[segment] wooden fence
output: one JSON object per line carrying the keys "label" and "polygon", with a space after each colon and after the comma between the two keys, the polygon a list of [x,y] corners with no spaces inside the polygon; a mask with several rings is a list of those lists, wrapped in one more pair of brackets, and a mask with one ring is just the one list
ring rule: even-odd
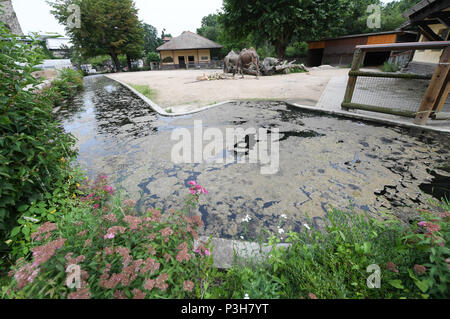
{"label": "wooden fence", "polygon": [[[432,42],[420,42],[372,45],[363,45],[357,46],[354,55],[346,91],[342,107],[344,110],[355,109],[385,113],[415,118],[414,123],[420,125],[425,125],[430,117],[433,117],[442,110],[448,95],[450,86],[449,82],[450,78],[450,41],[434,41]],[[358,77],[410,79],[423,80],[429,80],[429,84],[420,106],[417,111],[397,109],[387,106],[379,106],[357,103],[352,102]],[[434,49],[443,50],[440,60],[432,77],[424,75],[407,73],[363,72],[359,70],[364,60],[366,52],[392,51],[425,50],[427,49]],[[383,92],[378,93],[383,94]]]}

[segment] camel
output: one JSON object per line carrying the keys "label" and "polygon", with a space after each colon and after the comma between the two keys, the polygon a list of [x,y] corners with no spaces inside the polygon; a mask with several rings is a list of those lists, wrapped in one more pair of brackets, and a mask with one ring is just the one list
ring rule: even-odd
{"label": "camel", "polygon": [[232,71],[233,71],[233,78],[235,74],[237,69],[237,66],[239,55],[232,50],[229,53],[224,59],[224,73],[228,73]]}
{"label": "camel", "polygon": [[254,67],[255,65],[256,71],[256,79],[258,79],[259,71],[259,57],[256,51],[252,46],[251,48],[247,50],[247,49],[242,50],[239,55],[237,66],[238,73],[241,72],[242,76],[243,79],[244,77],[243,69],[245,68],[248,69],[253,62]]}

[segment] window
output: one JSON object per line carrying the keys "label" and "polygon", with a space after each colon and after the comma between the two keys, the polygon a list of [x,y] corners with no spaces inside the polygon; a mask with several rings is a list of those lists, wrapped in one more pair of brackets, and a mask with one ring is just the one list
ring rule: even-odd
{"label": "window", "polygon": [[205,61],[209,60],[209,57],[207,56],[201,56],[201,60],[203,61],[207,60]]}
{"label": "window", "polygon": [[174,61],[172,57],[168,56],[170,57],[167,57],[163,59],[163,63],[173,63],[173,61]]}

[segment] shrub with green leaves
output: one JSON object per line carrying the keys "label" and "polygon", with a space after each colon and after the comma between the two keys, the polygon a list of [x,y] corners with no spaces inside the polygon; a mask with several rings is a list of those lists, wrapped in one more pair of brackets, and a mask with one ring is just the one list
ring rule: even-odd
{"label": "shrub with green leaves", "polygon": [[26,44],[18,38],[11,35],[4,25],[0,23],[0,80],[0,230],[0,253],[8,249],[4,242],[17,222],[18,215],[24,211],[31,202],[36,202],[45,198],[45,194],[53,192],[54,186],[67,179],[70,173],[69,164],[76,154],[73,148],[75,141],[73,137],[65,133],[54,120],[52,112],[54,96],[50,90],[39,94],[35,89],[41,82],[33,77],[34,67],[42,61],[42,53],[38,47]]}
{"label": "shrub with green leaves", "polygon": [[[372,218],[352,212],[346,213],[333,209],[329,214],[329,222],[324,232],[314,229],[299,233],[289,233],[289,240],[293,245],[288,249],[274,249],[269,261],[272,267],[270,271],[282,281],[282,294],[284,298],[306,298],[310,293],[320,298],[448,298],[448,285],[450,277],[450,264],[448,242],[450,234],[450,212],[444,211],[426,215],[425,220],[408,227],[394,220],[380,222]],[[377,265],[381,272],[381,285],[380,289],[367,287],[367,278],[371,275],[366,271],[370,265]],[[279,242],[273,238],[272,244]]]}
{"label": "shrub with green leaves", "polygon": [[85,204],[58,218],[54,223],[48,222],[42,225],[31,235],[33,243],[33,257],[31,261],[21,257],[11,272],[11,284],[3,289],[3,298],[65,298],[74,299],[97,298],[194,298],[204,296],[208,286],[205,274],[212,265],[212,258],[206,242],[194,249],[194,240],[198,237],[197,228],[203,224],[200,216],[187,217],[186,213],[188,208],[197,204],[200,194],[207,192],[196,184],[192,185],[186,208],[183,212],[170,212],[162,214],[160,210],[150,209],[143,214],[138,214],[135,208],[136,202],[132,200],[121,201],[119,196],[110,198],[114,191],[106,182],[106,176],[101,176],[91,185],[86,184],[81,187],[86,191],[86,196],[78,199]]}
{"label": "shrub with green leaves", "polygon": [[53,102],[54,106],[58,106],[73,99],[74,96],[83,89],[83,76],[81,72],[71,69],[67,68],[58,71],[58,77],[52,81],[50,88],[46,89],[46,93],[52,94],[53,98]]}
{"label": "shrub with green leaves", "polygon": [[381,68],[382,71],[385,72],[398,72],[400,69],[399,65],[395,63],[387,62],[385,62]]}
{"label": "shrub with green leaves", "polygon": [[158,62],[159,64],[160,60],[160,55],[156,52],[149,52],[148,56],[147,57],[148,62]]}

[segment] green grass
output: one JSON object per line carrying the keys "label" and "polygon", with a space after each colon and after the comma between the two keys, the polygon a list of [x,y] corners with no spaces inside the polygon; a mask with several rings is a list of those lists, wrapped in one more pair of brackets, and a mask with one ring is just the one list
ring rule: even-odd
{"label": "green grass", "polygon": [[[236,265],[217,279],[218,285],[213,288],[212,295],[216,298],[241,298],[247,293],[252,298],[286,298],[290,299],[309,298],[311,293],[320,298],[342,299],[403,298],[446,298],[449,294],[436,292],[436,287],[440,286],[445,287],[450,278],[445,261],[448,258],[445,247],[429,247],[423,235],[413,233],[409,226],[389,216],[384,216],[384,222],[352,211],[346,212],[333,209],[329,214],[329,221],[325,230],[305,230],[300,233],[289,233],[288,240],[292,245],[289,249],[281,248],[273,250],[266,263],[258,263],[245,267]],[[377,289],[369,289],[366,281],[370,274],[367,270],[369,265],[379,265],[381,272],[381,287]],[[449,211],[450,203],[445,200],[441,203],[437,202],[430,203],[430,209],[437,211]],[[427,274],[418,277],[413,270],[415,264],[427,265]],[[448,221],[440,223],[442,229],[441,233],[448,248]],[[390,271],[386,269],[388,263],[394,263],[398,271]],[[278,243],[279,239],[272,237],[270,245]],[[420,289],[424,283],[428,289]],[[438,280],[434,273],[440,273]]]}
{"label": "green grass", "polygon": [[147,85],[141,85],[129,84],[130,86],[148,98],[153,101],[156,101],[157,95],[157,91],[151,88]]}

